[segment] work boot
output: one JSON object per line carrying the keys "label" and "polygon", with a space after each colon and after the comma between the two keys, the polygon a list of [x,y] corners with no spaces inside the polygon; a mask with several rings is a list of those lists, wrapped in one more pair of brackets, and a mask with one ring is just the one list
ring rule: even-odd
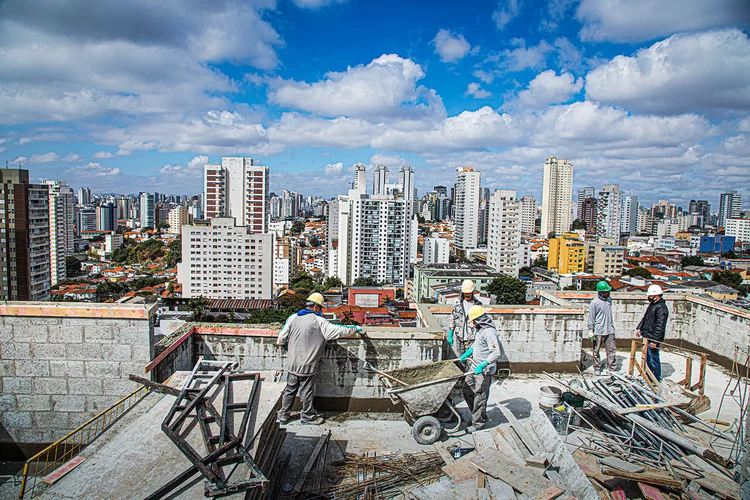
{"label": "work boot", "polygon": [[325,421],[323,417],[316,417],[315,419],[309,420],[302,420],[299,422],[303,425],[320,425],[324,423]]}
{"label": "work boot", "polygon": [[288,424],[290,422],[291,418],[290,416],[286,416],[279,413],[277,416],[279,423],[282,425]]}

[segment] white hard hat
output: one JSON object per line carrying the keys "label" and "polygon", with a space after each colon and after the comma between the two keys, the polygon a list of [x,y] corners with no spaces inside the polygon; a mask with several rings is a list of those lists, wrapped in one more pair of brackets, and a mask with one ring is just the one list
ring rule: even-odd
{"label": "white hard hat", "polygon": [[310,295],[307,299],[308,304],[309,303],[313,303],[319,306],[324,307],[324,303],[325,303],[323,295],[317,292],[315,292]]}
{"label": "white hard hat", "polygon": [[647,291],[647,296],[652,296],[661,295],[664,293],[663,292],[662,288],[658,285],[650,285]]}
{"label": "white hard hat", "polygon": [[462,293],[470,293],[474,292],[475,288],[475,283],[471,280],[464,280],[462,283]]}

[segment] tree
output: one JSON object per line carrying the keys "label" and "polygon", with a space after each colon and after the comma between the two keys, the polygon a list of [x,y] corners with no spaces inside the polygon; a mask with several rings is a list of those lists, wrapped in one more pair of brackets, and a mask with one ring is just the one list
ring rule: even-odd
{"label": "tree", "polygon": [[197,298],[190,300],[188,304],[188,310],[192,312],[192,320],[197,322],[198,321],[203,321],[205,318],[205,313],[209,306],[209,302],[206,298],[201,295]]}
{"label": "tree", "polygon": [[120,283],[108,281],[105,281],[98,284],[97,283],[96,294],[97,301],[102,302],[108,300],[114,300],[118,298],[126,289],[124,285]]}
{"label": "tree", "polygon": [[538,256],[532,263],[532,268],[535,267],[540,267],[546,269],[547,269],[548,265],[548,261],[546,257],[544,256]]}
{"label": "tree", "polygon": [[508,276],[502,276],[492,280],[487,287],[487,291],[491,294],[496,296],[496,302],[499,304],[526,304],[526,284],[521,280]]}
{"label": "tree", "polygon": [[353,286],[372,287],[376,287],[381,284],[374,279],[370,277],[359,277],[354,280]]}
{"label": "tree", "polygon": [[523,277],[534,278],[534,274],[531,268],[532,267],[522,267],[519,271],[519,277]]}
{"label": "tree", "polygon": [[564,291],[573,291],[577,290],[577,289],[576,285],[572,284],[570,285],[568,285],[563,288]]}
{"label": "tree", "polygon": [[741,296],[746,297],[750,294],[750,285],[738,285],[740,286],[736,287]]}
{"label": "tree", "polygon": [[326,278],[322,286],[324,292],[333,288],[341,288],[343,285],[341,281],[336,275],[332,277]]}
{"label": "tree", "polygon": [[292,278],[289,284],[289,289],[295,290],[301,288],[308,290],[313,289],[315,285],[314,280],[311,276],[304,271],[302,271]]}
{"label": "tree", "polygon": [[587,224],[579,219],[575,219],[572,225],[572,229],[573,231],[582,230],[587,230]]}
{"label": "tree", "polygon": [[548,234],[548,238],[549,240],[557,238],[556,237],[556,233],[553,231]]}
{"label": "tree", "polygon": [[141,228],[141,233],[146,233],[144,232],[151,231],[153,228],[150,226],[146,226]]}
{"label": "tree", "polygon": [[653,278],[651,272],[644,268],[637,267],[630,269],[626,270],[623,274],[623,276],[627,275],[627,276],[644,278],[647,279]]}
{"label": "tree", "polygon": [[294,235],[298,235],[302,233],[304,231],[305,227],[305,222],[303,221],[297,221],[293,223],[291,230],[291,234]]}
{"label": "tree", "polygon": [[726,258],[727,259],[737,259],[738,257],[737,253],[733,250],[729,250],[729,251],[722,253],[722,257]]}
{"label": "tree", "polygon": [[731,287],[735,289],[741,285],[743,280],[740,273],[725,271],[723,272],[714,272],[711,279],[715,282],[721,284]]}
{"label": "tree", "polygon": [[312,235],[309,239],[309,245],[313,247],[318,247],[320,243],[319,239],[316,235]]}
{"label": "tree", "polygon": [[681,268],[685,268],[689,266],[704,266],[705,264],[704,259],[699,256],[683,256],[681,260]]}
{"label": "tree", "polygon": [[307,297],[296,293],[287,293],[277,299],[276,302],[282,307],[292,312],[296,312],[306,307],[306,303]]}
{"label": "tree", "polygon": [[82,269],[82,265],[80,261],[76,258],[71,256],[65,257],[66,271],[66,276],[74,276],[78,274]]}
{"label": "tree", "polygon": [[581,284],[581,290],[584,291],[596,291],[596,288],[597,282],[593,280],[586,280],[588,281],[583,281]]}
{"label": "tree", "polygon": [[419,214],[417,214],[418,222],[418,224],[424,224],[426,221],[425,217]]}

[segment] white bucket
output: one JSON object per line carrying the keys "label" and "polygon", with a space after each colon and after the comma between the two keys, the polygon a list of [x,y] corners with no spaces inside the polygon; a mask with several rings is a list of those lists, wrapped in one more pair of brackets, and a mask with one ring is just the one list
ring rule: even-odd
{"label": "white bucket", "polygon": [[543,408],[552,408],[558,406],[561,401],[562,390],[558,388],[553,386],[545,386],[540,388],[540,393],[539,406]]}

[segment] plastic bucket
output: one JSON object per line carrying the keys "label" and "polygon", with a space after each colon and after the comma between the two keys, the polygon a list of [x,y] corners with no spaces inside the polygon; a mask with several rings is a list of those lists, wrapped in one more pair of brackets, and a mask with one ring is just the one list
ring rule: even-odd
{"label": "plastic bucket", "polygon": [[540,392],[539,405],[542,408],[552,408],[559,405],[561,401],[562,392],[559,388],[552,386],[545,386],[540,388]]}
{"label": "plastic bucket", "polygon": [[576,408],[582,408],[584,404],[585,398],[574,393],[569,391],[565,391],[567,392],[562,393],[562,401],[567,404]]}

